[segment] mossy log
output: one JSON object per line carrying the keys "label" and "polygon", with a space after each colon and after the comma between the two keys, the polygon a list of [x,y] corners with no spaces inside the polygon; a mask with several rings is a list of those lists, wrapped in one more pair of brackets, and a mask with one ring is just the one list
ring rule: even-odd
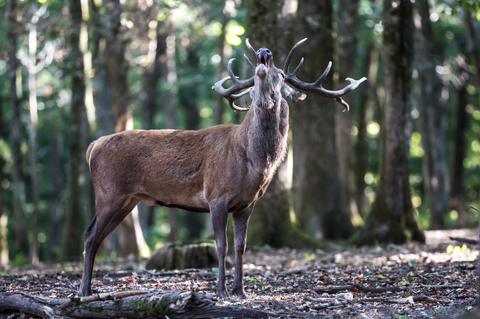
{"label": "mossy log", "polygon": [[239,318],[267,318],[272,316],[283,315],[273,313],[235,307],[216,306],[212,295],[202,294],[190,291],[161,291],[153,292],[143,291],[143,294],[139,291],[102,294],[87,297],[66,299],[56,299],[42,298],[22,293],[4,292],[0,294],[0,313],[13,314],[20,313],[35,317],[46,318],[125,318],[216,318],[222,317]]}
{"label": "mossy log", "polygon": [[214,242],[208,241],[210,242],[188,243],[168,243],[155,251],[147,262],[146,267],[148,269],[163,269],[167,270],[193,268],[209,268],[218,267],[218,259]]}

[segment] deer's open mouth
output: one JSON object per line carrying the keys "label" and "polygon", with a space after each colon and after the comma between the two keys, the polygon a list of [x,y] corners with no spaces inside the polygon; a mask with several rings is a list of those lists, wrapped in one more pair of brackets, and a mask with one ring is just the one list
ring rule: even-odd
{"label": "deer's open mouth", "polygon": [[270,50],[265,48],[262,48],[258,50],[256,54],[257,66],[261,64],[268,68],[271,63],[272,59],[272,54]]}
{"label": "deer's open mouth", "polygon": [[262,64],[266,66],[267,68],[268,66],[268,62],[269,58],[270,57],[261,55],[258,60],[258,61],[257,65]]}

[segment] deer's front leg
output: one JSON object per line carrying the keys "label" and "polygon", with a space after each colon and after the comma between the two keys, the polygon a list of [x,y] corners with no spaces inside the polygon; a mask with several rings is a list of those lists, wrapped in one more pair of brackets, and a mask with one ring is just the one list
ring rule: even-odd
{"label": "deer's front leg", "polygon": [[225,277],[226,257],[228,249],[227,235],[228,208],[226,203],[218,202],[210,204],[210,211],[213,228],[215,236],[216,247],[219,263],[219,273],[217,285],[217,295],[221,298],[225,298],[229,296],[229,295],[226,289]]}
{"label": "deer's front leg", "polygon": [[240,212],[232,214],[233,228],[234,233],[235,255],[235,273],[233,289],[233,293],[243,298],[247,298],[244,290],[243,275],[243,256],[245,251],[247,236],[247,231],[249,219],[253,208],[253,203],[251,206]]}

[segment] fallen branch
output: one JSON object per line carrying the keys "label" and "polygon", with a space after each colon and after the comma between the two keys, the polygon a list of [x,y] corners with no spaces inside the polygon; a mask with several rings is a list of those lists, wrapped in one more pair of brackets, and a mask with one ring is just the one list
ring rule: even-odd
{"label": "fallen branch", "polygon": [[155,276],[171,276],[186,275],[190,275],[191,273],[200,272],[200,270],[195,268],[189,268],[191,269],[186,269],[182,271],[161,271],[150,273],[150,275]]}
{"label": "fallen branch", "polygon": [[391,292],[395,292],[407,290],[407,288],[405,287],[380,287],[376,288],[372,287],[365,287],[359,284],[351,284],[353,285],[336,286],[328,288],[319,288],[315,289],[315,292],[320,294],[323,293],[335,294],[341,291],[364,292],[376,293]]}
{"label": "fallen branch", "polygon": [[463,243],[476,245],[478,244],[478,240],[472,239],[461,237],[449,237],[449,239],[460,243]]}
{"label": "fallen branch", "polygon": [[422,301],[426,301],[432,303],[450,304],[450,301],[441,300],[437,300],[423,295],[417,296],[411,296],[404,298],[370,298],[354,299],[352,293],[347,293],[339,295],[334,298],[316,298],[306,297],[305,300],[313,302],[328,302],[325,304],[321,304],[314,307],[315,309],[322,308],[326,308],[332,305],[351,303],[377,302],[393,303],[400,304],[411,304],[415,302]]}
{"label": "fallen branch", "polygon": [[351,293],[343,293],[331,298],[321,298],[323,297],[317,298],[307,297],[304,299],[310,301],[315,302],[334,302],[340,300],[345,300],[352,301],[353,299],[353,294]]}
{"label": "fallen branch", "polygon": [[418,296],[413,296],[413,299],[415,302],[420,301],[424,301],[432,303],[450,304],[451,302],[452,301],[440,300],[439,300],[422,295]]}
{"label": "fallen branch", "polygon": [[430,289],[453,289],[464,288],[466,289],[471,288],[474,286],[472,285],[423,285],[422,287]]}
{"label": "fallen branch", "polygon": [[357,302],[363,303],[364,302],[383,302],[387,303],[406,304],[413,304],[414,302],[414,298],[411,296],[403,298],[395,298],[397,299],[391,298],[370,298],[360,299],[354,300]]}
{"label": "fallen branch", "polygon": [[156,292],[136,291],[127,291],[122,293],[106,294],[79,298],[75,297],[71,300],[65,299],[57,300],[32,296],[22,293],[16,293],[6,292],[0,293],[0,307],[3,313],[18,313],[45,318],[116,318],[120,317],[127,318],[138,318],[167,316],[171,318],[210,318],[219,317],[242,318],[267,318],[273,316],[281,316],[283,313],[273,313],[251,309],[235,307],[216,306],[212,296],[189,291],[160,291]]}
{"label": "fallen branch", "polygon": [[64,303],[59,306],[59,310],[64,310],[71,307],[89,303],[97,301],[114,300],[120,299],[133,296],[146,294],[149,292],[146,290],[139,290],[137,291],[125,291],[113,293],[109,293],[99,294],[94,295],[85,297],[74,297],[70,298],[70,301]]}

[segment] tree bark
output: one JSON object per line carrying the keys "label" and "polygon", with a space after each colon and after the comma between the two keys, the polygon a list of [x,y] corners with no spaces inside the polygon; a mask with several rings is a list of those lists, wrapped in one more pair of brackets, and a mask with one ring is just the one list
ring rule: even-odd
{"label": "tree bark", "polygon": [[62,222],[64,215],[64,207],[58,195],[61,193],[64,188],[63,178],[64,170],[62,163],[60,151],[63,147],[64,143],[64,138],[62,134],[55,134],[55,138],[51,140],[48,146],[48,165],[47,169],[49,180],[47,200],[48,214],[48,221],[49,219],[47,230],[48,233],[46,245],[47,248],[46,255],[47,260],[52,261],[57,261],[61,260],[61,256],[56,248],[61,247],[62,227]]}
{"label": "tree bark", "polygon": [[383,144],[380,161],[380,178],[377,195],[371,212],[367,219],[366,223],[357,240],[357,244],[372,244],[376,241],[385,242],[404,243],[409,239],[406,233],[410,233],[413,240],[424,241],[423,233],[419,229],[414,217],[410,191],[408,159],[409,153],[409,126],[411,107],[411,84],[413,49],[413,22],[412,3],[408,0],[393,1],[384,0],[383,20],[384,24],[383,49],[385,80],[385,92],[384,123],[381,134]]}
{"label": "tree bark", "polygon": [[[3,152],[0,152],[0,265],[8,265],[9,260],[8,253],[7,229],[8,219],[6,212],[5,190],[1,184],[5,178],[5,175],[3,171],[6,163],[5,161]],[[5,140],[5,128],[4,112],[2,107],[3,103],[3,96],[0,95],[0,144],[3,144]]]}
{"label": "tree bark", "polygon": [[72,99],[70,113],[70,128],[68,144],[68,175],[67,182],[68,196],[62,245],[62,256],[63,260],[80,260],[83,250],[83,224],[84,220],[82,206],[80,176],[84,161],[84,154],[82,148],[82,131],[81,127],[82,121],[82,115],[85,111],[85,78],[83,56],[80,47],[80,33],[83,20],[80,0],[70,0],[70,9],[72,24],[71,43],[72,73]]}
{"label": "tree bark", "polygon": [[[355,111],[343,112],[341,108],[337,108],[336,120],[337,128],[337,138],[340,184],[343,201],[345,201],[353,223],[357,226],[361,223],[361,218],[359,215],[359,210],[353,197],[352,180],[353,173],[352,164],[352,142],[351,135],[353,118],[356,113]],[[338,14],[337,49],[338,61],[340,61],[338,68],[340,84],[348,77],[352,77],[355,72],[355,57],[357,54],[357,32],[352,32],[352,30],[356,30],[358,26],[358,0],[340,0]],[[352,92],[343,99],[350,104],[355,101],[354,97],[357,92]]]}
{"label": "tree bark", "polygon": [[[336,108],[341,107],[332,100],[310,94],[305,101],[297,103],[292,109],[293,152],[293,187],[292,192],[295,211],[301,228],[307,231],[316,238],[348,238],[352,233],[353,229],[345,201],[342,200],[335,140],[335,120]],[[320,76],[319,71],[325,69],[328,62],[333,60],[332,20],[332,4],[330,0],[300,0],[298,4],[297,23],[294,34],[301,34],[309,38],[308,42],[297,49],[296,57],[305,57],[307,66],[300,71],[299,76],[303,81],[312,82]],[[331,88],[333,84],[332,76],[328,76],[323,83],[325,88]],[[318,50],[312,48],[323,48]]]}
{"label": "tree bark", "polygon": [[[291,160],[287,156],[277,169],[267,190],[263,196],[256,204],[249,224],[248,241],[249,245],[281,247],[292,243],[292,236],[294,232],[290,214],[293,210],[291,196]],[[277,67],[281,67],[288,52],[286,48],[287,43],[284,38],[285,30],[287,30],[292,16],[295,12],[286,8],[287,2],[282,0],[257,1],[248,1],[247,6],[246,29],[247,37],[255,49],[266,47],[273,52]],[[246,53],[251,58],[251,53]]]}
{"label": "tree bark", "polygon": [[106,32],[105,31],[106,49],[109,81],[111,86],[112,101],[114,112],[114,132],[119,132],[127,130],[127,121],[129,117],[128,106],[128,96],[127,73],[128,65],[124,57],[124,43],[122,42],[120,30],[121,26],[120,21],[121,10],[119,0],[106,0],[104,4],[105,8],[104,20]]}
{"label": "tree bark", "polygon": [[10,106],[12,111],[11,124],[10,146],[12,155],[13,206],[15,226],[15,254],[18,255],[28,256],[29,246],[26,234],[26,217],[23,208],[23,204],[25,200],[24,186],[22,169],[21,142],[21,110],[18,99],[16,90],[17,70],[18,65],[16,56],[17,44],[17,39],[19,32],[19,26],[16,25],[17,15],[16,0],[8,0],[6,4],[7,26],[7,34],[8,72],[10,82],[9,95]]}
{"label": "tree bark", "polygon": [[367,120],[366,116],[371,94],[376,88],[376,81],[378,61],[378,55],[377,50],[373,42],[366,49],[362,67],[362,75],[368,74],[368,80],[359,88],[360,92],[360,96],[358,106],[358,129],[357,142],[355,146],[355,159],[353,167],[354,173],[355,194],[354,195],[359,214],[363,217],[365,216],[366,201],[365,190],[366,187],[365,178],[368,168],[368,158],[369,148],[366,129],[367,127]]}
{"label": "tree bark", "polygon": [[[196,130],[200,128],[199,101],[199,84],[196,80],[196,74],[186,74],[188,80],[178,88],[178,104],[184,109],[185,123],[185,128],[188,130]],[[204,221],[202,214],[189,212],[186,227],[188,231],[188,235],[187,239],[190,240],[198,239],[201,237]],[[198,70],[199,59],[195,45],[194,40],[192,40],[186,50],[187,51],[185,64],[189,70]]]}
{"label": "tree bark", "polygon": [[476,72],[477,84],[480,88],[480,51],[479,47],[475,28],[473,24],[472,15],[466,7],[462,7],[463,20],[465,28],[466,35],[467,37],[468,47],[472,61],[476,68]]}
{"label": "tree bark", "polygon": [[453,137],[454,141],[453,156],[451,163],[451,190],[449,203],[450,207],[458,212],[459,219],[458,223],[463,225],[463,221],[465,206],[465,169],[463,163],[466,152],[466,142],[465,131],[468,127],[469,123],[467,114],[465,108],[468,103],[468,93],[466,89],[468,82],[468,65],[460,56],[457,60],[458,67],[456,81],[454,81],[456,92],[457,103],[454,107],[454,122],[455,120]]}
{"label": "tree bark", "polygon": [[435,54],[435,41],[430,22],[430,11],[428,0],[420,0],[415,3],[418,10],[419,16],[417,16],[418,24],[415,31],[415,65],[419,75],[420,89],[420,93],[418,106],[420,111],[419,126],[423,148],[425,152],[423,159],[423,167],[424,183],[430,211],[430,228],[435,229],[440,229],[444,227],[443,217],[447,208],[446,169],[447,165],[444,133],[442,129],[443,106],[441,102],[441,92],[442,86],[441,81],[438,77],[435,68],[438,60]]}
{"label": "tree bark", "polygon": [[[173,22],[167,22],[166,31],[167,35],[166,40],[166,59],[164,65],[166,76],[166,81],[168,88],[165,92],[165,103],[164,107],[165,117],[165,129],[177,129],[176,108],[177,103],[172,89],[173,88],[177,77],[175,55],[176,50],[175,45],[175,36],[173,26]],[[170,233],[168,237],[168,241],[173,242],[177,241],[178,229],[177,223],[178,211],[176,208],[168,208],[168,222],[170,226]]]}
{"label": "tree bark", "polygon": [[[228,20],[228,18],[225,6],[226,6],[227,1],[223,1],[224,7],[222,11],[221,20],[221,33],[218,40],[218,52],[220,56],[220,60],[216,72],[216,78],[220,79],[224,77],[225,69],[225,43],[226,27]],[[215,94],[216,105],[215,114],[215,124],[223,124],[223,116],[225,104],[224,97],[218,94]]]}
{"label": "tree bark", "polygon": [[40,18],[46,12],[46,6],[43,6],[34,13],[28,26],[29,30],[28,51],[28,79],[29,101],[29,108],[30,114],[28,126],[29,148],[29,162],[30,174],[32,193],[33,207],[31,223],[30,227],[32,231],[32,242],[30,256],[31,263],[35,266],[39,264],[38,222],[39,214],[39,202],[40,198],[39,183],[37,168],[37,132],[38,122],[36,74],[37,72],[37,65],[36,61],[37,57],[37,24]]}
{"label": "tree bark", "polygon": [[98,8],[96,5],[94,0],[90,0],[89,4],[91,15],[92,38],[93,42],[92,59],[92,68],[95,73],[93,80],[93,94],[95,107],[96,125],[96,136],[99,137],[114,133],[114,119],[112,103],[111,88],[108,76],[108,72],[107,55],[105,45],[105,39],[102,35],[102,30],[104,27]]}
{"label": "tree bark", "polygon": [[159,109],[158,101],[159,97],[159,93],[157,88],[159,79],[163,76],[161,65],[161,57],[166,55],[166,35],[164,29],[164,23],[158,21],[155,29],[156,37],[156,48],[154,51],[154,59],[145,67],[143,77],[143,84],[142,86],[144,90],[145,96],[140,105],[142,115],[141,118],[141,124],[143,129],[149,130],[154,128],[154,118]]}

